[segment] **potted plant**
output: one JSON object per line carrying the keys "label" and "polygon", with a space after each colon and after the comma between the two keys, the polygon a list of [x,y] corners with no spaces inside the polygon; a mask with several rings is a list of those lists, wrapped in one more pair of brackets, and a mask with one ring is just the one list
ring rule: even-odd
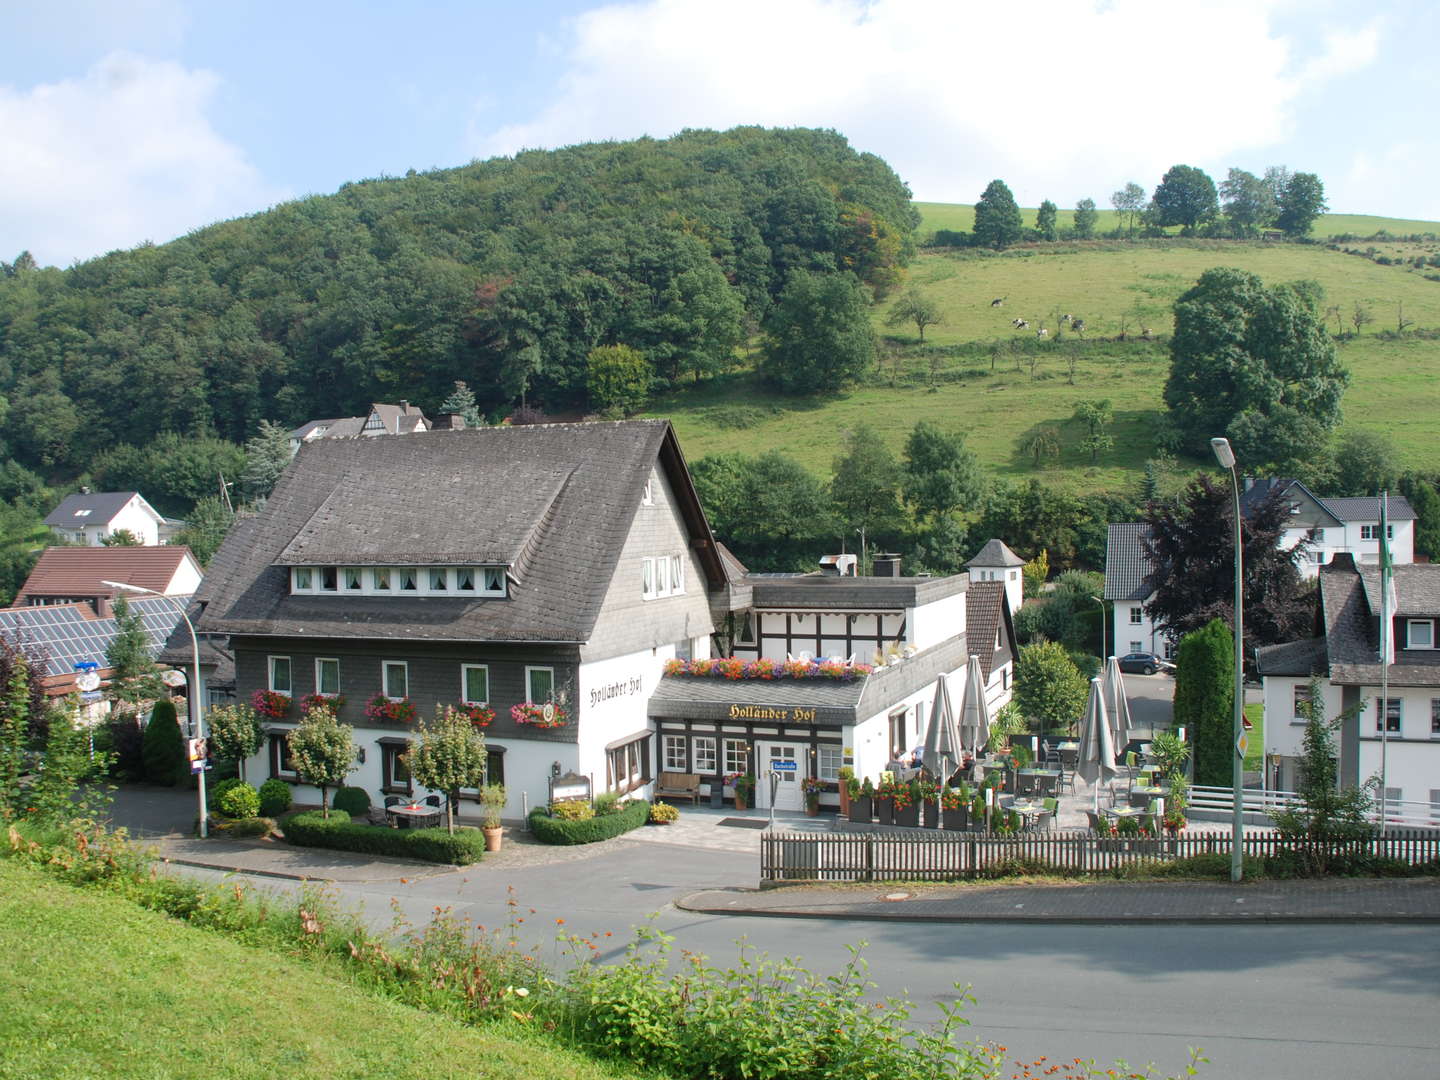
{"label": "potted plant", "polygon": [[802,790],[807,816],[813,817],[818,815],[821,794],[825,787],[824,781],[816,777],[807,777],[802,780]]}
{"label": "potted plant", "polygon": [[513,705],[510,711],[512,719],[516,724],[527,725],[542,729],[550,729],[562,727],[568,723],[568,712],[558,703],[553,702],[539,703],[525,701]]}
{"label": "potted plant", "polygon": [[939,785],[932,781],[924,781],[919,784],[923,826],[929,829],[936,829],[940,827]]}
{"label": "potted plant", "polygon": [[502,839],[503,835],[501,817],[507,802],[506,788],[502,785],[488,785],[480,788],[480,800],[482,812],[482,829],[485,838],[486,852],[493,852],[501,850]]}
{"label": "potted plant", "polygon": [[920,786],[918,780],[914,780],[896,786],[894,798],[894,824],[911,828],[919,826],[920,800]]}
{"label": "potted plant", "polygon": [[851,794],[851,784],[854,779],[854,771],[853,767],[846,765],[840,768],[838,775],[839,781],[840,815],[847,818],[849,813]]}
{"label": "potted plant", "polygon": [[968,826],[970,801],[969,792],[963,788],[957,789],[951,788],[943,791],[940,796],[941,815],[943,828],[950,831],[964,831]]}
{"label": "potted plant", "polygon": [[651,805],[648,816],[649,823],[656,825],[669,825],[678,820],[679,812],[677,808],[669,803],[657,803]]}
{"label": "potted plant", "polygon": [[888,826],[895,824],[895,807],[896,785],[894,781],[887,777],[883,778],[875,793],[875,802],[876,816],[880,824]]}
{"label": "potted plant", "polygon": [[726,783],[734,788],[735,810],[746,810],[752,803],[756,780],[752,774],[746,773],[734,773],[726,777]]}
{"label": "potted plant", "polygon": [[456,713],[468,720],[474,728],[481,729],[489,727],[495,717],[494,709],[485,704],[467,703],[463,702],[454,707]]}
{"label": "potted plant", "polygon": [[847,783],[849,791],[849,800],[848,817],[851,822],[860,823],[869,823],[873,820],[874,808],[874,787],[867,777],[863,783],[852,777]]}
{"label": "potted plant", "polygon": [[986,831],[986,801],[982,790],[976,794],[970,806],[971,817],[970,828],[975,831]]}

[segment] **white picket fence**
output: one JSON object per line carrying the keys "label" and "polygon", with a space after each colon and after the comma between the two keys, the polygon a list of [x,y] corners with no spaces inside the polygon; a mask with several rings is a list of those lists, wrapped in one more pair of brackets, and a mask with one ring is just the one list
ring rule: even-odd
{"label": "white picket fence", "polygon": [[[1400,801],[1390,800],[1386,804],[1385,825],[1407,828],[1440,828],[1440,809],[1429,803],[1407,800]],[[1242,812],[1264,815],[1298,805],[1300,797],[1296,792],[1247,788],[1242,791]],[[1192,810],[1213,811],[1232,815],[1234,806],[1232,788],[1195,785],[1190,788],[1189,800]],[[1372,822],[1380,824],[1379,803],[1369,817]]]}

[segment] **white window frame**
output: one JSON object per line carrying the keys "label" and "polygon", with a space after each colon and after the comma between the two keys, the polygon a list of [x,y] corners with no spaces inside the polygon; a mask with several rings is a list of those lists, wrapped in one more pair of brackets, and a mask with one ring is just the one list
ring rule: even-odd
{"label": "white window frame", "polygon": [[1129,653],[1136,653],[1143,652],[1143,642],[1131,640],[1130,644]]}
{"label": "white window frame", "polygon": [[654,559],[655,571],[655,593],[658,598],[670,595],[670,579],[669,575],[670,563],[668,558],[663,555]]}
{"label": "white window frame", "polygon": [[1304,725],[1306,721],[1300,711],[1301,704],[1311,701],[1310,692],[1310,687],[1308,683],[1298,683],[1293,686],[1292,693],[1292,725]]}
{"label": "white window frame", "polygon": [[[533,703],[541,704],[554,700],[556,689],[554,668],[547,666],[526,666],[525,673],[526,700]],[[542,698],[535,695],[534,676],[541,673],[548,675],[550,682],[550,691],[548,695]]]}
{"label": "white window frame", "polygon": [[313,567],[291,567],[291,593],[309,593],[314,591],[315,574]]}
{"label": "white window frame", "polygon": [[684,557],[680,555],[672,555],[670,559],[671,563],[671,595],[683,595],[685,591]]}
{"label": "white window frame", "polygon": [[656,598],[654,558],[647,557],[642,560],[642,599],[648,600]]}
{"label": "white window frame", "polygon": [[663,734],[662,739],[662,758],[664,771],[683,773],[688,773],[689,756],[686,736],[678,734]]}
{"label": "white window frame", "polygon": [[712,775],[716,772],[717,760],[717,744],[714,736],[693,736],[691,749],[696,773],[703,776]]}
{"label": "white window frame", "polygon": [[340,567],[339,572],[342,585],[341,591],[347,593],[364,593],[367,575],[362,567]]}
{"label": "white window frame", "polygon": [[[1405,648],[1411,650],[1432,650],[1436,649],[1435,638],[1435,619],[1406,619],[1406,643]],[[1428,642],[1423,644],[1415,643],[1414,635],[1416,627],[1424,627],[1427,632]]]}
{"label": "white window frame", "polygon": [[[381,695],[392,701],[406,700],[409,696],[408,689],[408,661],[382,661],[381,684]],[[390,681],[390,671],[394,668],[400,669],[404,682],[405,693],[397,696],[389,693],[391,688]]]}
{"label": "white window frame", "polygon": [[749,744],[745,739],[725,738],[723,745],[725,774],[738,773],[743,774],[749,772]]}
{"label": "white window frame", "polygon": [[843,748],[838,745],[822,745],[817,746],[816,763],[816,774],[818,779],[829,782],[839,782],[839,770],[843,764]]}
{"label": "white window frame", "polygon": [[[507,596],[507,575],[505,566],[436,567],[432,566],[370,566],[366,567],[313,565],[290,567],[290,585],[292,594],[342,594],[364,596],[392,596],[396,595],[445,597],[453,595],[499,597]],[[413,577],[416,588],[401,589],[401,580]],[[335,587],[324,587],[327,579],[333,582]]]}
{"label": "white window frame", "polygon": [[1130,625],[1141,625],[1143,622],[1143,606],[1131,606],[1129,609],[1129,619]]}
{"label": "white window frame", "polygon": [[[460,700],[466,704],[488,704],[489,678],[488,665],[480,664],[461,664]],[[471,671],[482,672],[485,683],[486,697],[477,699],[469,695]]]}
{"label": "white window frame", "polygon": [[1440,739],[1440,698],[1431,698],[1431,725],[1430,734],[1432,739]]}
{"label": "white window frame", "polygon": [[[1379,537],[1379,526],[1377,522],[1376,524],[1367,524],[1361,525],[1361,539],[1369,541],[1378,541]],[[1394,527],[1392,523],[1387,523],[1386,532],[1387,540],[1394,540]]]}
{"label": "white window frame", "polygon": [[[315,662],[315,691],[317,695],[325,697],[337,697],[341,694],[340,663],[339,657],[316,657]],[[333,664],[335,673],[335,689],[331,691],[323,690],[322,665]]]}
{"label": "white window frame", "polygon": [[[1403,698],[1397,697],[1392,697],[1388,699],[1388,704],[1394,706],[1395,718],[1393,726],[1387,726],[1387,734],[1400,734],[1403,730],[1403,714],[1404,705]],[[1381,725],[1386,723],[1389,719],[1390,710],[1384,699],[1377,695],[1374,699],[1377,719],[1374,730],[1378,736],[1382,729]]]}
{"label": "white window frame", "polygon": [[[293,696],[294,675],[291,657],[287,655],[269,655],[267,659],[267,684],[270,691]],[[277,685],[276,672],[276,661],[283,661],[286,666],[286,684],[283,688]]]}

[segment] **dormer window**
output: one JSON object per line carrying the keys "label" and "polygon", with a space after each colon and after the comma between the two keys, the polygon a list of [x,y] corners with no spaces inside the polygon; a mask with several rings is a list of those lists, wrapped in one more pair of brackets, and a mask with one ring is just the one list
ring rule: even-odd
{"label": "dormer window", "polygon": [[295,567],[293,573],[293,581],[292,592],[310,592],[313,588],[313,570],[309,567]]}
{"label": "dormer window", "polygon": [[372,412],[367,419],[363,429],[367,433],[375,433],[385,431],[384,424],[378,412]]}
{"label": "dormer window", "polygon": [[92,513],[92,509],[79,509],[74,512],[74,517],[87,517]]}
{"label": "dormer window", "polygon": [[1405,649],[1435,649],[1434,619],[1408,619],[1406,625],[1407,632]]}
{"label": "dormer window", "polygon": [[348,567],[342,570],[345,591],[359,591],[363,590],[363,573],[360,568]]}
{"label": "dormer window", "polygon": [[378,567],[371,570],[372,578],[372,587],[375,591],[382,592],[387,592],[391,590],[391,573],[390,568]]}
{"label": "dormer window", "polygon": [[654,505],[654,479],[653,475],[646,479],[642,495],[642,505],[646,506],[650,506]]}
{"label": "dormer window", "polygon": [[296,594],[340,593],[361,596],[391,596],[398,595],[445,597],[459,594],[503,597],[507,595],[506,568],[502,566],[472,567],[419,566],[401,567],[340,567],[304,566],[290,568],[291,593]]}
{"label": "dormer window", "polygon": [[504,572],[499,568],[492,567],[484,569],[484,591],[489,594],[496,594],[503,595],[505,591]]}
{"label": "dormer window", "polygon": [[474,592],[476,587],[475,584],[475,573],[473,568],[464,567],[456,569],[456,590],[463,592]]}
{"label": "dormer window", "polygon": [[337,568],[333,567],[322,567],[319,572],[320,574],[320,589],[324,592],[336,592],[338,579]]}
{"label": "dormer window", "polygon": [[402,592],[414,592],[418,590],[418,572],[413,568],[401,568],[398,573],[399,581],[399,587]]}
{"label": "dormer window", "polygon": [[431,592],[443,592],[448,591],[448,584],[449,570],[442,568],[433,568],[428,572],[430,588]]}

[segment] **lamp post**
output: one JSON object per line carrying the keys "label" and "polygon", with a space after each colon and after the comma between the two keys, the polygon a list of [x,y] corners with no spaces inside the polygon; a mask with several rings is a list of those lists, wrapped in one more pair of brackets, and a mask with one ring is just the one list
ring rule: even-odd
{"label": "lamp post", "polygon": [[1090,597],[1100,605],[1101,615],[1101,623],[1102,645],[1100,657],[1102,669],[1106,662],[1106,641],[1107,637],[1106,622],[1106,612],[1104,598]]}
{"label": "lamp post", "polygon": [[[185,610],[185,605],[176,598],[157,591],[126,583],[102,580],[101,584],[126,592],[155,596],[174,601],[177,609],[189,632],[192,646],[192,668],[190,694],[190,706],[193,718],[192,737],[196,739],[204,739],[203,704],[201,697],[201,687],[198,640],[194,627]],[[203,765],[198,774],[199,831],[202,838],[208,837],[208,815],[205,771]]]}
{"label": "lamp post", "polygon": [[1233,500],[1235,593],[1234,600],[1234,688],[1232,744],[1232,779],[1233,797],[1231,881],[1242,881],[1243,871],[1242,837],[1243,833],[1243,758],[1239,747],[1243,732],[1244,689],[1243,678],[1243,601],[1242,544],[1238,478],[1235,454],[1226,438],[1212,438],[1211,447],[1221,467],[1230,470]]}

